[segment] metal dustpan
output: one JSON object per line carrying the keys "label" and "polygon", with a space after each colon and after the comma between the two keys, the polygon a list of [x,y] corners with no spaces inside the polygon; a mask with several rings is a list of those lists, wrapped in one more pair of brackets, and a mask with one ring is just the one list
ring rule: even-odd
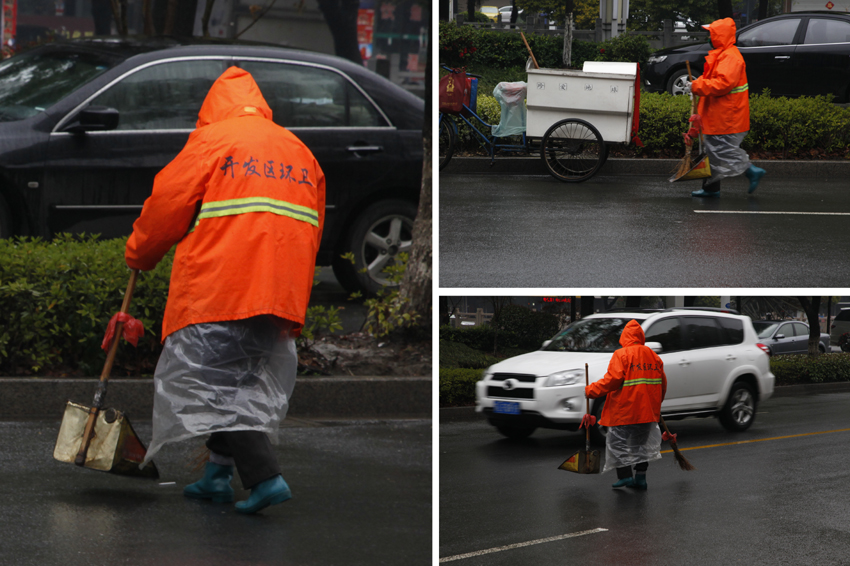
{"label": "metal dustpan", "polygon": [[[92,407],[68,401],[54,450],[54,459],[91,469],[125,475],[152,478],[159,478],[157,467],[151,461],[143,469],[138,468],[146,456],[146,448],[137,435],[125,414],[115,409],[103,409],[106,387],[122,333],[123,321],[116,322],[115,333],[109,348],[107,359],[96,390]],[[139,270],[133,269],[120,312],[127,313]]]}
{"label": "metal dustpan", "polygon": [[[600,462],[599,451],[590,449],[589,427],[585,427],[586,431],[586,445],[585,450],[580,450],[571,456],[558,467],[559,469],[581,474],[595,474],[600,473]],[[588,368],[588,364],[585,364],[586,384],[589,384]],[[589,399],[586,398],[587,415],[590,413],[589,406]]]}

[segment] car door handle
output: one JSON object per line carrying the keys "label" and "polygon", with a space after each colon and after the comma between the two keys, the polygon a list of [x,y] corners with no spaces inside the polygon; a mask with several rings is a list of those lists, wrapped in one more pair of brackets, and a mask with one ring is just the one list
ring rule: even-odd
{"label": "car door handle", "polygon": [[681,359],[679,363],[680,366],[689,366],[690,364],[691,363],[687,360],[685,359]]}
{"label": "car door handle", "polygon": [[781,59],[785,60],[786,59],[790,59],[790,56],[775,56],[775,59]]}
{"label": "car door handle", "polygon": [[726,355],[728,356],[724,359],[727,361],[733,361],[737,359],[737,357],[732,355]]}
{"label": "car door handle", "polygon": [[357,154],[366,153],[378,153],[383,151],[382,146],[371,146],[366,145],[362,146],[348,146],[346,151]]}

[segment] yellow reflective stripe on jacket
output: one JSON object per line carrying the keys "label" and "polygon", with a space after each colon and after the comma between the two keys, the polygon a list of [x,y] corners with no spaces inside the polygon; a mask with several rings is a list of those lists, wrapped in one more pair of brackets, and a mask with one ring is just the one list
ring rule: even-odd
{"label": "yellow reflective stripe on jacket", "polygon": [[262,197],[251,197],[204,203],[201,208],[195,226],[203,219],[235,215],[253,212],[268,212],[306,222],[318,228],[318,213],[315,209],[279,200]]}
{"label": "yellow reflective stripe on jacket", "polygon": [[630,386],[647,384],[645,385],[662,385],[662,378],[637,378],[635,379],[628,379],[623,382],[623,387]]}
{"label": "yellow reflective stripe on jacket", "polygon": [[735,88],[730,91],[730,94],[739,93],[748,91],[748,83],[747,83],[743,85]]}

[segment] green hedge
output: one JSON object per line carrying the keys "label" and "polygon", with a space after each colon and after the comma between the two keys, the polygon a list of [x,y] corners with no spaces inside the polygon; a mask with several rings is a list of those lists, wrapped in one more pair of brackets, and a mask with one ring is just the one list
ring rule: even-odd
{"label": "green hedge", "polygon": [[461,368],[484,369],[500,361],[502,359],[473,348],[465,344],[441,339],[439,342],[439,367],[444,368]]}
{"label": "green hedge", "polygon": [[440,368],[440,385],[439,402],[441,407],[460,406],[465,406],[474,405],[475,401],[475,383],[480,380],[483,374],[483,370],[473,369]]}
{"label": "green hedge", "polygon": [[[73,237],[61,234],[52,241],[16,239],[0,239],[0,308],[5,320],[0,332],[0,374],[17,376],[34,374],[98,376],[106,357],[100,347],[108,321],[120,309],[130,274],[123,257],[126,239],[99,240],[94,236]],[[140,275],[133,297],[129,313],[144,323],[145,331],[136,348],[123,341],[117,352],[113,376],[151,374],[160,351],[161,322],[167,295],[172,258],[171,254],[154,270]]]}
{"label": "green hedge", "polygon": [[826,355],[819,355],[812,358],[806,355],[779,355],[771,358],[770,367],[775,376],[777,385],[786,385],[850,381],[850,353],[833,353]]}

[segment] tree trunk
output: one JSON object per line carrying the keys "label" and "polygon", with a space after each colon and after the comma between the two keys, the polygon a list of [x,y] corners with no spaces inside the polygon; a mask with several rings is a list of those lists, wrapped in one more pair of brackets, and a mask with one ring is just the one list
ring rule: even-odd
{"label": "tree trunk", "polygon": [[319,7],[327,23],[334,41],[335,54],[360,65],[362,61],[357,40],[357,22],[359,7],[359,0],[318,0]]}
{"label": "tree trunk", "polygon": [[448,297],[444,295],[441,295],[438,300],[439,302],[438,309],[439,307],[439,320],[438,322],[439,326],[445,326],[450,325],[451,321],[450,316]]}
{"label": "tree trunk", "polygon": [[206,0],[205,10],[202,19],[202,36],[206,38],[209,37],[209,21],[211,16],[213,5],[216,0]]}
{"label": "tree trunk", "polygon": [[625,309],[639,309],[640,307],[642,297],[638,296],[626,296],[626,302]]}
{"label": "tree trunk", "polygon": [[759,0],[758,15],[758,21],[765,19],[767,16],[768,4],[767,0]]}
{"label": "tree trunk", "polygon": [[[401,285],[400,298],[408,300],[407,311],[419,314],[423,327],[430,328],[432,324],[432,157],[432,110],[431,97],[426,95],[423,128],[423,164],[419,206],[412,233],[412,243],[410,255]],[[425,74],[425,92],[430,93],[432,78],[430,55],[431,50],[429,48]]]}
{"label": "tree trunk", "polygon": [[812,297],[810,301],[808,297],[798,297],[798,300],[806,313],[810,331],[808,345],[808,355],[816,357],[819,353],[818,345],[820,337],[819,310],[820,310],[821,297]]}
{"label": "tree trunk", "polygon": [[718,0],[718,7],[719,19],[729,18],[733,18],[733,11],[732,0]]}
{"label": "tree trunk", "polygon": [[581,317],[584,318],[594,313],[594,296],[581,296],[581,302],[580,307]]}
{"label": "tree trunk", "polygon": [[467,0],[468,7],[467,8],[467,23],[471,23],[475,22],[475,9],[477,1],[475,0]]}

